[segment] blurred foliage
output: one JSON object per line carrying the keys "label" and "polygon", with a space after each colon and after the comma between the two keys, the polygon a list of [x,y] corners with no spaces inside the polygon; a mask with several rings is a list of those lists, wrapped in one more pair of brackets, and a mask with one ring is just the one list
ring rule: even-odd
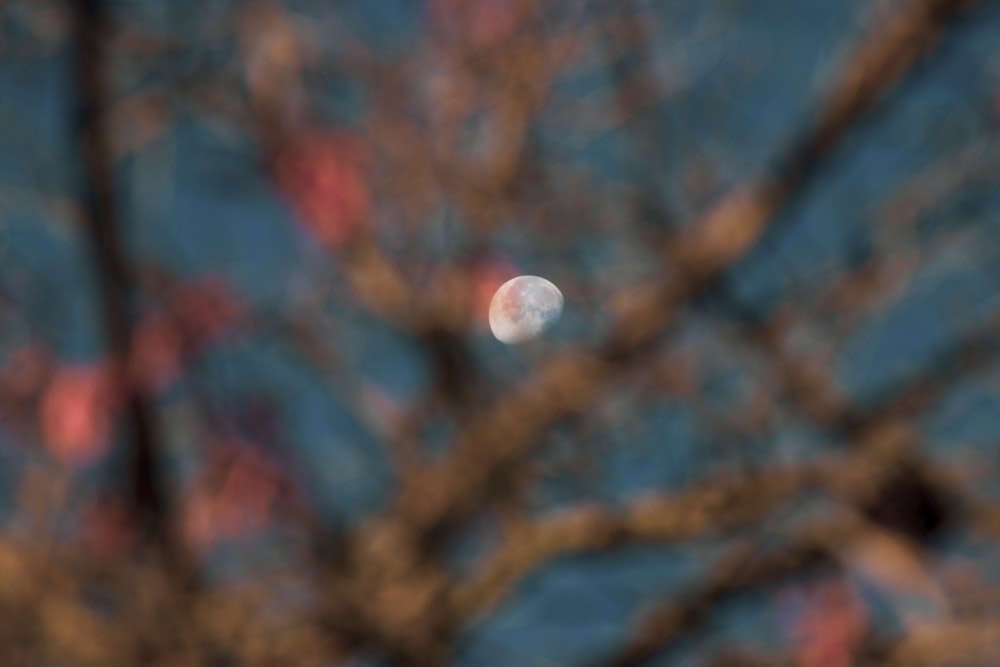
{"label": "blurred foliage", "polygon": [[[990,665],[1000,644],[997,339],[1000,270],[1000,7],[987,0],[796,0],[629,1],[429,0],[422,2],[6,0],[0,13],[0,665],[619,665]],[[486,313],[497,286],[523,272],[551,279],[567,298],[562,320],[537,341],[505,347],[490,335]]]}

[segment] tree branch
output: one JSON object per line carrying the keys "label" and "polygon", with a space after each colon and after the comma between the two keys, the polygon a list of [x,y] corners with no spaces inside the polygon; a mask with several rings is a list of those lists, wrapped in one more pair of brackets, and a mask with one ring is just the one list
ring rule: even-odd
{"label": "tree branch", "polygon": [[727,479],[709,479],[679,495],[656,497],[636,501],[620,512],[606,511],[599,507],[583,507],[552,517],[515,526],[502,545],[494,551],[471,581],[458,587],[453,594],[453,616],[467,618],[496,604],[516,581],[539,566],[562,555],[608,549],[627,544],[646,543],[664,544],[708,536],[745,525],[758,523],[794,501],[820,482],[821,470],[814,466],[782,471],[773,471],[764,476],[750,476]]}
{"label": "tree branch", "polygon": [[847,540],[858,533],[860,526],[853,520],[849,518],[835,521],[824,521],[806,526],[795,533],[785,546],[763,553],[757,544],[741,545],[733,548],[712,570],[704,580],[678,596],[677,601],[654,610],[648,614],[631,640],[627,640],[624,647],[612,656],[595,662],[591,667],[640,667],[661,656],[672,647],[675,642],[701,625],[718,605],[735,596],[757,587],[768,585],[806,571],[810,567],[835,565],[838,548]]}
{"label": "tree branch", "polygon": [[106,60],[104,46],[107,41],[110,20],[103,0],[79,0],[72,3],[77,91],[75,129],[83,161],[83,212],[86,237],[97,270],[103,319],[117,380],[127,389],[127,413],[133,444],[130,454],[130,487],[128,491],[137,523],[173,567],[180,567],[181,557],[171,523],[172,501],[158,458],[160,449],[151,406],[141,387],[129,383],[125,372],[131,349],[130,296],[131,288],[128,268],[119,237],[119,223],[115,202],[114,166],[111,145],[110,129],[105,121],[109,95],[105,79]]}

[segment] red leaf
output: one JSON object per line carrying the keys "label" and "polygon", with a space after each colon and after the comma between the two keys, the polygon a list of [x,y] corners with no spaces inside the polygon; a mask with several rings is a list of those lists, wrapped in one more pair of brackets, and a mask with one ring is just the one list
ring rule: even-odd
{"label": "red leaf", "polygon": [[172,311],[195,344],[203,344],[211,341],[232,328],[245,318],[247,311],[245,306],[239,301],[225,282],[217,278],[207,278],[188,283],[180,287],[171,299]]}
{"label": "red leaf", "polygon": [[156,313],[143,319],[137,326],[133,334],[133,341],[129,363],[129,375],[132,380],[149,391],[158,391],[170,384],[179,374],[182,366],[183,346],[182,335],[173,319],[162,313]]}
{"label": "red leaf", "polygon": [[34,396],[44,385],[50,372],[51,361],[48,353],[41,345],[29,344],[15,350],[4,367],[0,378],[6,391],[19,398]]}
{"label": "red leaf", "polygon": [[207,551],[219,542],[241,540],[258,534],[267,528],[281,485],[281,477],[272,464],[261,455],[252,451],[227,452],[224,460],[210,463],[204,480],[188,495],[184,521],[184,534],[189,545],[197,551]]}
{"label": "red leaf", "polygon": [[341,247],[356,233],[370,216],[371,193],[363,171],[364,157],[360,142],[349,136],[317,131],[303,136],[294,142],[279,156],[277,164],[277,179],[280,187],[289,200],[299,221],[321,245],[334,249]]}
{"label": "red leaf", "polygon": [[482,261],[474,268],[471,310],[475,324],[480,328],[489,329],[489,310],[492,299],[496,292],[503,283],[519,274],[517,267],[514,263],[504,258],[496,257],[491,257]]}
{"label": "red leaf", "polygon": [[120,556],[128,552],[135,542],[135,530],[128,510],[122,503],[104,500],[92,503],[84,508],[82,519],[84,542],[91,551],[104,556]]}
{"label": "red leaf", "polygon": [[430,20],[454,38],[463,38],[478,46],[493,46],[509,39],[515,35],[521,23],[522,15],[518,7],[518,0],[432,0],[430,7]]}
{"label": "red leaf", "polygon": [[96,363],[82,366],[65,366],[58,369],[43,396],[40,413],[42,434],[50,452],[61,463],[76,466],[85,466],[95,461],[105,453],[109,447],[112,428],[114,400],[110,369],[104,364]]}
{"label": "red leaf", "polygon": [[856,590],[846,581],[824,583],[805,595],[804,605],[796,615],[792,628],[792,638],[795,645],[795,667],[850,667],[867,630],[868,620],[866,609]]}

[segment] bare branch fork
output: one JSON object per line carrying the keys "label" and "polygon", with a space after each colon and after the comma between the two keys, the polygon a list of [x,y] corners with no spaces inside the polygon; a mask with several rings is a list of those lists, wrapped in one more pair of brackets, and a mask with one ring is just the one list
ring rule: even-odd
{"label": "bare branch fork", "polygon": [[[544,365],[533,378],[472,421],[454,442],[451,455],[442,462],[415,468],[406,475],[393,506],[361,529],[354,542],[356,567],[368,573],[374,585],[413,590],[416,580],[428,581],[429,557],[440,543],[503,489],[538,445],[539,434],[552,423],[586,409],[601,397],[614,379],[638,362],[669,330],[679,311],[692,299],[714,288],[717,278],[759,242],[775,215],[806,187],[820,165],[851,128],[891,88],[926,51],[943,23],[968,3],[951,0],[913,0],[858,46],[833,84],[814,126],[779,159],[777,170],[729,195],[674,240],[663,256],[674,271],[671,280],[642,296],[623,314],[604,343],[593,350],[565,354]],[[408,625],[405,641],[420,647],[441,631],[441,619],[433,607],[420,606],[421,612],[395,619]],[[437,594],[425,591],[420,597],[432,606]],[[399,627],[385,627],[389,636],[399,636]],[[379,613],[370,618],[379,624]]]}
{"label": "bare branch fork", "polygon": [[[678,267],[676,279],[649,294],[621,318],[607,341],[595,352],[566,354],[545,365],[531,382],[515,391],[466,430],[455,443],[455,455],[439,465],[417,473],[406,481],[388,521],[398,516],[416,532],[434,533],[436,528],[478,507],[491,486],[483,482],[530,452],[532,438],[546,425],[586,406],[601,395],[601,386],[640,356],[636,353],[652,343],[667,329],[680,306],[750,249],[763,233],[767,223],[794,192],[804,186],[815,162],[828,153],[849,128],[902,74],[934,36],[941,21],[967,3],[945,0],[912,1],[888,26],[885,33],[875,34],[856,51],[828,97],[830,102],[815,129],[788,153],[787,164],[797,165],[797,171],[787,167],[778,175],[729,195],[697,223],[667,251]],[[454,475],[459,471],[476,479],[462,484],[438,484],[439,478]],[[423,501],[415,497],[439,489]]]}

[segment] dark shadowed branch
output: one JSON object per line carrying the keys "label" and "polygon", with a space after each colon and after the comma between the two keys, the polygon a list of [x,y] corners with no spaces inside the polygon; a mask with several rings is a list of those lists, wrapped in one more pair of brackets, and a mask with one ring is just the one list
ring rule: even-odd
{"label": "dark shadowed branch", "polygon": [[106,5],[102,0],[80,0],[72,3],[77,91],[75,127],[83,163],[83,222],[86,236],[96,268],[104,326],[107,334],[114,372],[126,390],[128,428],[131,444],[128,452],[131,506],[135,509],[137,522],[173,568],[181,568],[183,557],[177,545],[172,520],[173,503],[159,458],[161,454],[152,407],[142,388],[129,383],[125,373],[131,349],[131,312],[133,295],[129,268],[122,247],[116,203],[115,171],[108,117],[110,94],[106,84],[108,64],[105,51],[110,36],[111,22]]}

